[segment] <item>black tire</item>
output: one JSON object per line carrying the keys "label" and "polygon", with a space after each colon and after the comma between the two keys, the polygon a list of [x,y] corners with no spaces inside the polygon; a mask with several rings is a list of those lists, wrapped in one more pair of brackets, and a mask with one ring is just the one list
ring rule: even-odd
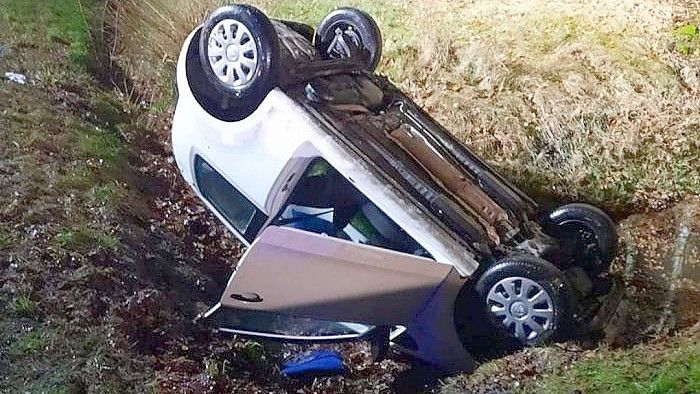
{"label": "black tire", "polygon": [[608,270],[617,249],[618,237],[615,224],[610,217],[597,207],[587,204],[576,203],[565,205],[557,209],[550,214],[545,225],[545,232],[559,239],[562,243],[563,247],[568,248],[573,256],[574,264],[581,266],[588,274],[594,277]]}
{"label": "black tire", "polygon": [[[530,346],[544,343],[551,339],[563,339],[569,326],[570,316],[574,301],[570,285],[563,272],[547,261],[530,255],[520,255],[501,259],[481,275],[475,286],[478,305],[485,311],[488,320],[498,337]],[[488,300],[489,293],[501,288],[499,282],[512,280],[518,282],[519,278],[529,279],[541,288],[533,287],[529,290],[536,293],[542,290],[549,296],[551,303],[535,304],[530,307],[526,307],[525,315],[521,317],[523,320],[514,321],[507,326],[504,325],[505,315],[498,316],[490,310],[494,302]],[[532,320],[541,325],[546,330],[533,338],[517,338],[514,332],[517,323]],[[535,308],[542,308],[542,304],[552,308],[551,318],[548,323],[546,318],[536,317]],[[519,298],[508,297],[507,302],[501,306],[508,311],[512,320],[513,309]],[[522,325],[526,335],[530,335],[534,331],[528,323]],[[523,291],[524,282],[520,281],[521,285],[519,291]],[[533,294],[526,294],[528,298],[535,298]]]}
{"label": "black tire", "polygon": [[[323,57],[327,59],[361,56],[365,57],[365,70],[374,71],[381,60],[382,46],[382,39],[380,30],[373,18],[363,11],[353,8],[338,8],[327,15],[320,23],[317,29],[314,43],[316,48]],[[334,45],[338,42],[336,38],[338,28],[341,33],[342,39],[347,43],[347,47]]]}
{"label": "black tire", "polygon": [[291,29],[306,39],[311,43],[314,39],[315,31],[313,27],[309,25],[302,23],[293,21],[283,20],[279,21],[284,24]]}
{"label": "black tire", "polygon": [[[245,118],[257,109],[259,105],[269,92],[278,85],[280,64],[279,43],[277,35],[271,22],[261,11],[254,7],[246,5],[229,5],[217,9],[208,17],[199,33],[198,46],[199,67],[190,74],[200,85],[197,94],[205,103],[204,107],[218,118],[228,121],[237,121]],[[246,83],[241,86],[235,86],[218,78],[210,62],[209,45],[211,33],[221,21],[233,20],[238,22],[248,29],[250,36],[245,35],[243,45],[252,39],[257,57],[254,67],[243,66],[244,74],[250,74]],[[247,57],[254,52],[246,51],[233,56]],[[202,72],[202,76],[195,76],[196,71]],[[238,30],[232,34],[238,38]],[[212,58],[219,56],[215,54]]]}

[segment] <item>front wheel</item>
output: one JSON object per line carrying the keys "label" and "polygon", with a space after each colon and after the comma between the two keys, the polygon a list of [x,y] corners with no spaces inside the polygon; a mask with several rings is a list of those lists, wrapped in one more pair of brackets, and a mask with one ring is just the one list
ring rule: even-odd
{"label": "front wheel", "polygon": [[513,339],[525,345],[538,345],[554,337],[561,337],[568,321],[572,302],[570,287],[562,271],[550,263],[534,256],[522,255],[523,256],[508,257],[499,261],[482,275],[475,286],[478,301],[484,309],[493,328],[503,336]]}
{"label": "front wheel", "polygon": [[259,10],[254,7],[245,5],[228,5],[215,10],[205,21],[199,35],[199,54],[200,68],[206,86],[200,86],[201,96],[206,97],[208,106],[213,107],[219,118],[230,121],[240,120],[250,115],[274,87],[278,85],[280,61],[278,36],[270,20]]}

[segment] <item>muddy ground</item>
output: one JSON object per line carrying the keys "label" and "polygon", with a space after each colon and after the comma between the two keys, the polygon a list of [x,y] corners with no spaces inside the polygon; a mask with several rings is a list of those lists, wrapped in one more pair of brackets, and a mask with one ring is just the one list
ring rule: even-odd
{"label": "muddy ground", "polygon": [[575,341],[518,352],[488,361],[472,375],[441,379],[396,354],[379,364],[370,364],[364,344],[342,346],[349,370],[345,377],[321,378],[306,382],[287,381],[279,375],[279,361],[300,349],[296,347],[252,342],[221,335],[192,322],[194,317],[216,301],[242,249],[201,206],[181,180],[170,153],[168,131],[171,112],[151,113],[112,86],[101,84],[87,72],[65,64],[69,48],[58,40],[30,40],[33,26],[0,25],[0,76],[7,71],[21,72],[30,78],[26,85],[0,80],[0,392],[57,392],[80,393],[131,392],[193,393],[210,392],[373,392],[429,390],[446,391],[505,392],[536,386],[538,377],[564,369],[576,361],[616,348],[661,347],[672,337],[696,338],[699,319],[700,198],[690,198],[665,211],[630,216],[620,222],[622,246],[614,269],[626,283],[623,303],[602,341]]}

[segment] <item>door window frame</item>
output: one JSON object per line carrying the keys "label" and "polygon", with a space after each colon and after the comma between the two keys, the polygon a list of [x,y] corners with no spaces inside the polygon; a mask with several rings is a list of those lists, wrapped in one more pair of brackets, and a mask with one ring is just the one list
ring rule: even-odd
{"label": "door window frame", "polygon": [[[313,166],[320,161],[325,162],[332,170],[337,172],[342,177],[358,192],[363,196],[399,229],[417,245],[427,253],[427,256],[420,256],[436,262],[436,259],[430,251],[391,217],[380,207],[373,201],[361,190],[357,187],[353,181],[338,171],[334,165],[321,155],[312,158],[298,171],[300,175],[292,174],[291,178],[296,177],[293,184],[285,185],[290,189],[284,200],[275,211],[270,216],[266,227],[270,225],[275,225],[275,222],[280,219],[286,209],[290,205],[289,201],[297,191],[302,180],[311,168]],[[376,247],[382,249],[404,254],[417,256],[414,254],[382,246],[372,245],[349,241],[361,245],[366,245]],[[312,231],[304,230],[299,230],[312,233]]]}
{"label": "door window frame", "polygon": [[[268,221],[269,216],[256,204],[239,188],[199,154],[194,154],[193,167],[196,188],[205,201],[212,209],[227,225],[241,241],[248,245],[252,243]],[[201,178],[203,165],[207,166],[217,178],[221,178],[217,181],[223,182],[225,186],[230,188],[242,198],[247,203],[253,208],[253,215],[244,232],[234,226],[221,205],[211,198],[208,192],[202,188]]]}

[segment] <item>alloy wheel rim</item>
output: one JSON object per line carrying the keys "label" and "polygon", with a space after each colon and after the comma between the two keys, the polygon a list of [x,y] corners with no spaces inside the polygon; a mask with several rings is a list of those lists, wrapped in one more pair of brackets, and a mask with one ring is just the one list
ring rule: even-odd
{"label": "alloy wheel rim", "polygon": [[245,88],[254,81],[259,61],[257,50],[253,36],[247,27],[238,21],[231,19],[226,19],[216,24],[209,35],[207,53],[210,65],[217,78],[227,86],[239,89]]}
{"label": "alloy wheel rim", "polygon": [[543,287],[531,279],[520,277],[508,277],[498,282],[492,286],[486,298],[487,309],[495,318],[500,323],[516,338],[522,341],[533,341],[551,329],[553,325],[554,309],[552,298]]}

